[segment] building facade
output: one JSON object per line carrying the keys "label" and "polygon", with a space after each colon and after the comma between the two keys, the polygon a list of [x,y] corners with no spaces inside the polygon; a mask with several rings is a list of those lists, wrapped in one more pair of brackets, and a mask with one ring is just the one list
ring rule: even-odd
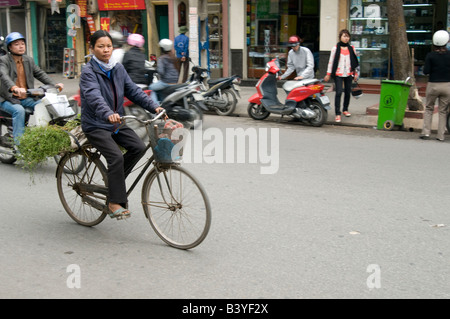
{"label": "building facade", "polygon": [[[158,41],[163,38],[174,39],[178,34],[179,27],[185,26],[189,28],[190,54],[193,64],[209,68],[212,78],[238,74],[244,79],[258,79],[264,72],[265,64],[276,56],[285,57],[288,51],[287,42],[290,35],[302,36],[303,44],[311,50],[315,58],[318,77],[324,76],[331,48],[337,43],[339,30],[346,28],[352,33],[352,43],[355,47],[360,61],[362,78],[378,80],[392,76],[392,62],[390,58],[390,40],[386,6],[386,0],[162,0],[50,0],[27,1],[23,0],[5,0],[0,3],[0,35],[4,36],[13,31],[18,31],[26,35],[28,52],[46,72],[66,72],[67,51],[76,65],[72,77],[77,75],[89,52],[88,46],[90,34],[98,29],[115,30],[127,35],[131,33],[142,33],[146,40],[145,53],[159,55]],[[439,29],[449,29],[449,0],[404,0],[404,13],[410,47],[414,58],[416,75],[421,76],[426,53],[430,51],[432,34]],[[65,47],[73,50],[64,51]]]}

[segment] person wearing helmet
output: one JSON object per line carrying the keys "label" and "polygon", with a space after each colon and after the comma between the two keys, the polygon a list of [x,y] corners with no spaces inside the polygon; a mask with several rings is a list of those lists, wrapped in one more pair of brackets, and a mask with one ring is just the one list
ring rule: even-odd
{"label": "person wearing helmet", "polygon": [[450,53],[446,47],[449,40],[449,33],[445,30],[440,30],[435,32],[432,39],[433,43],[433,51],[427,54],[425,59],[424,72],[429,78],[426,90],[426,104],[423,121],[423,127],[420,138],[429,140],[431,131],[432,119],[436,99],[439,99],[438,112],[438,126],[436,138],[439,141],[444,141],[444,135],[446,127],[446,119],[449,108],[450,98]]}
{"label": "person wearing helmet", "polygon": [[189,39],[186,35],[188,29],[186,26],[182,26],[178,29],[180,34],[174,39],[174,46],[176,53],[176,55],[180,62],[180,74],[181,82],[183,83],[187,81],[189,70]]}
{"label": "person wearing helmet", "polygon": [[5,37],[5,44],[9,53],[0,58],[0,79],[1,83],[0,94],[0,109],[12,115],[13,125],[13,136],[15,144],[19,144],[19,138],[23,135],[25,126],[25,108],[34,110],[36,105],[40,103],[39,99],[27,97],[27,89],[33,89],[35,79],[47,85],[58,85],[61,89],[65,86],[61,83],[55,84],[53,80],[42,70],[34,63],[34,59],[26,55],[26,46],[25,37],[18,32],[12,32]]}
{"label": "person wearing helmet", "polygon": [[124,35],[120,32],[115,30],[112,30],[109,32],[113,40],[113,47],[114,49],[112,54],[112,58],[116,61],[120,63],[122,63],[125,52],[123,46],[125,43],[125,39]]}
{"label": "person wearing helmet", "polygon": [[[119,128],[124,111],[124,98],[126,97],[136,104],[141,106],[152,113],[158,113],[162,110],[130,78],[122,64],[118,63],[111,58],[113,47],[112,39],[109,33],[103,30],[97,30],[90,38],[90,49],[93,55],[89,62],[83,67],[80,79],[81,113],[81,123],[82,129],[90,143],[105,157],[108,165],[107,170],[108,186],[108,202],[109,214],[110,218],[119,218],[131,215],[127,208],[127,197],[125,179],[139,159],[144,155],[145,145],[135,132],[126,125]],[[119,145],[127,151],[123,154]]]}
{"label": "person wearing helmet", "polygon": [[127,39],[127,42],[130,47],[130,49],[125,53],[122,64],[123,64],[130,77],[134,83],[139,84],[145,85],[147,81],[145,74],[146,74],[145,67],[146,56],[143,50],[143,47],[145,43],[145,40],[143,36],[139,34],[130,34]]}
{"label": "person wearing helmet", "polygon": [[173,42],[169,39],[162,39],[159,44],[161,50],[161,54],[157,62],[157,72],[159,76],[159,81],[150,85],[149,88],[152,92],[151,91],[151,96],[155,102],[159,104],[159,98],[157,92],[171,85],[177,84],[179,76],[178,65],[178,60],[172,51],[173,47]]}
{"label": "person wearing helmet", "polygon": [[307,48],[301,46],[301,39],[298,35],[294,35],[289,38],[288,43],[288,47],[292,47],[288,54],[287,68],[285,72],[282,76],[278,77],[279,80],[285,79],[295,71],[297,76],[296,75],[295,80],[308,79],[314,78],[314,58],[312,52]]}

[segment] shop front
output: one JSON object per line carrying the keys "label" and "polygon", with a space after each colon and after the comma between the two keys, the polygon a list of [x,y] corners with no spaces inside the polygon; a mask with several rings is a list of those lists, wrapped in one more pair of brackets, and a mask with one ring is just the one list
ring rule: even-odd
{"label": "shop front", "polygon": [[[113,30],[121,32],[126,38],[129,34],[136,33],[143,35],[146,40],[148,39],[147,32],[147,16],[145,4],[145,0],[135,0],[131,1],[115,0],[97,0],[98,4],[98,9],[100,13],[100,28],[108,31]],[[144,47],[148,52],[148,46],[146,45]]]}
{"label": "shop front", "polygon": [[[289,49],[287,46],[290,35],[300,35],[304,38],[302,45],[308,47],[317,57],[319,50],[320,1],[312,0],[283,0],[279,1],[263,0],[247,0],[247,24],[246,28],[248,60],[248,78],[259,78],[264,72],[266,63],[277,56],[282,57],[286,56]],[[282,64],[282,69],[286,68]]]}
{"label": "shop front", "polygon": [[[352,43],[355,47],[360,62],[361,74],[361,78],[376,79],[392,78],[393,74],[392,61],[390,55],[390,47],[391,45],[388,19],[387,14],[387,4],[385,0],[376,1],[360,0],[351,0],[349,10],[349,29],[352,34]],[[434,32],[441,29],[447,29],[449,0],[405,0],[403,5],[408,43],[410,47],[410,51],[414,61],[414,71],[415,77],[420,79],[423,75],[423,70],[426,54],[432,50],[432,37]]]}

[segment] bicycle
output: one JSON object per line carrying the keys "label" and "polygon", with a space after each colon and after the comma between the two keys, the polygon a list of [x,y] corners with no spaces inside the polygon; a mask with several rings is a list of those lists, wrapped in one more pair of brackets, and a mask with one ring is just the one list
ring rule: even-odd
{"label": "bicycle", "polygon": [[[144,157],[150,147],[154,153],[136,170],[141,169],[138,175],[126,191],[129,196],[148,169],[153,166],[144,179],[141,192],[141,197],[144,213],[156,233],[164,242],[173,247],[181,249],[190,249],[200,244],[207,236],[211,222],[211,206],[207,195],[203,187],[195,177],[185,169],[181,167],[179,161],[161,161],[155,150],[160,140],[156,130],[161,125],[154,125],[153,130],[149,129],[150,125],[160,119],[166,113],[162,111],[153,119],[143,120],[131,115],[121,117],[124,123],[129,119],[135,120],[145,125],[149,138],[143,157]],[[101,159],[101,155],[91,144],[81,145],[76,151],[67,153],[63,156],[58,164],[56,172],[58,194],[64,208],[71,218],[78,223],[85,226],[95,226],[104,220],[108,213],[108,191],[107,170]],[[82,170],[78,172],[79,161],[84,159],[85,164]]]}

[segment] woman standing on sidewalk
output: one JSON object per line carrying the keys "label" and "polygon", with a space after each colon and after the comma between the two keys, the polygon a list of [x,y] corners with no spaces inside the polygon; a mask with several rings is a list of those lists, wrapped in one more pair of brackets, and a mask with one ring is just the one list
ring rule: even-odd
{"label": "woman standing on sidewalk", "polygon": [[450,53],[447,49],[446,46],[449,40],[449,35],[447,31],[443,30],[438,30],[433,36],[433,40],[434,50],[426,55],[424,73],[429,75],[429,79],[426,91],[426,106],[424,116],[422,134],[420,138],[425,139],[429,139],[430,137],[432,118],[436,99],[439,98],[439,116],[437,136],[436,139],[440,141],[444,141],[444,136],[446,124],[446,120],[450,99]]}
{"label": "woman standing on sidewalk", "polygon": [[349,44],[351,36],[347,29],[342,29],[339,34],[339,42],[332,49],[328,65],[327,74],[324,78],[324,81],[328,82],[331,76],[334,78],[336,91],[335,98],[335,115],[336,113],[335,122],[341,122],[341,117],[340,102],[342,93],[344,92],[343,110],[342,114],[347,117],[351,116],[348,110],[351,94],[351,86],[353,80],[357,81],[358,75],[359,63],[357,59],[354,47]]}

